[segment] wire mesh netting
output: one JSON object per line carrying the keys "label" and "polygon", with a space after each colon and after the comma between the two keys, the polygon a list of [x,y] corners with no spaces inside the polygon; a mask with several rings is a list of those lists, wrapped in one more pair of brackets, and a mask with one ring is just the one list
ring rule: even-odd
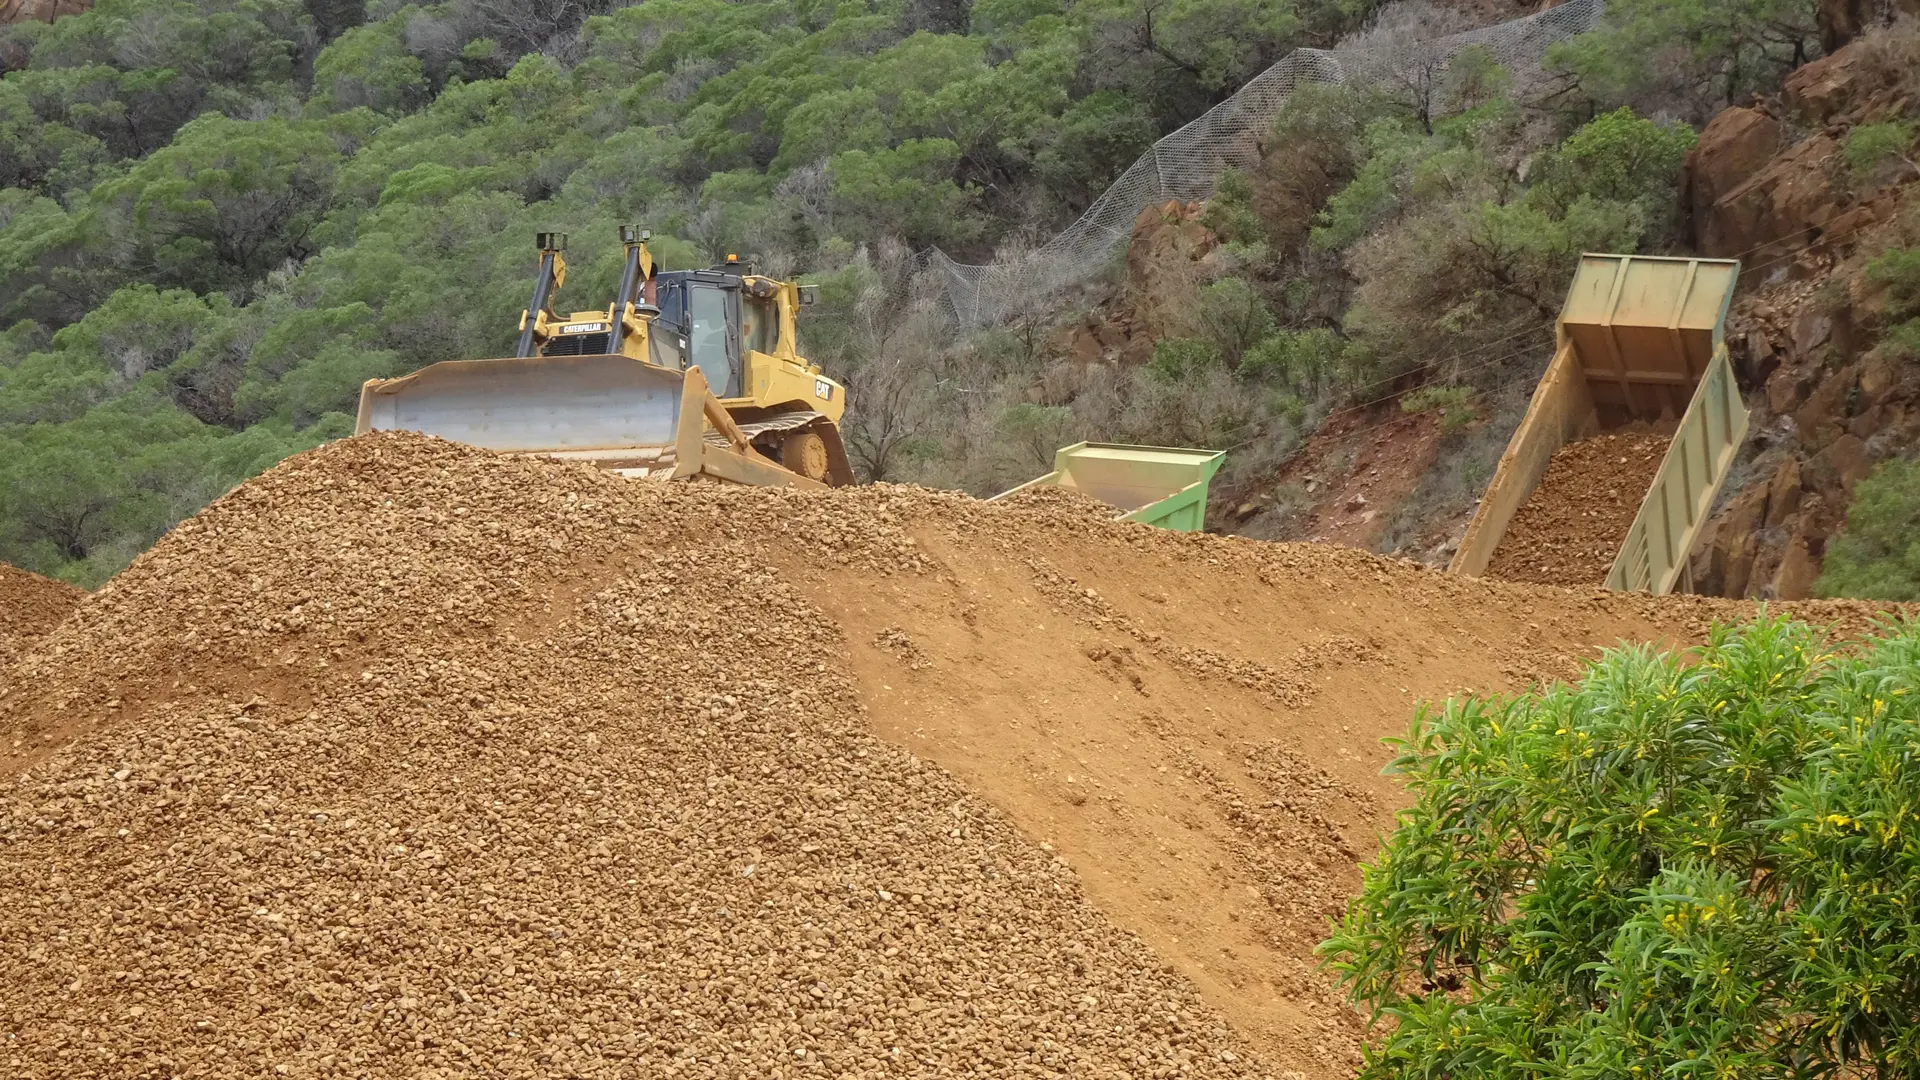
{"label": "wire mesh netting", "polygon": [[1208,112],[1156,142],[1069,227],[1026,255],[981,265],[962,264],[931,248],[916,259],[920,269],[934,272],[951,314],[962,326],[979,327],[998,321],[1003,314],[1029,309],[1036,298],[1085,280],[1102,270],[1117,250],[1128,242],[1136,218],[1144,208],[1171,200],[1192,201],[1208,198],[1226,168],[1249,168],[1260,160],[1262,138],[1270,132],[1296,87],[1308,83],[1334,83],[1377,87],[1411,97],[1416,106],[1432,114],[1446,113],[1446,76],[1455,58],[1469,49],[1484,50],[1513,77],[1518,90],[1542,79],[1544,54],[1551,45],[1594,28],[1602,10],[1602,0],[1573,0],[1524,18],[1425,41],[1379,41],[1363,37],[1356,45],[1328,50],[1296,49]]}

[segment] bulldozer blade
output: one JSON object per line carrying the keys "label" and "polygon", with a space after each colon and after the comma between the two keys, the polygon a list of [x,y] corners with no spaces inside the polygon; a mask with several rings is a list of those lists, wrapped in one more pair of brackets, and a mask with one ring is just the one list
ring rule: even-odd
{"label": "bulldozer blade", "polygon": [[682,401],[688,389],[686,374],[619,355],[511,358],[436,363],[399,379],[369,381],[363,388],[355,433],[379,430],[411,430],[494,450],[586,460],[613,468],[626,462],[670,464],[682,421]]}
{"label": "bulldozer blade", "polygon": [[[363,387],[355,434],[381,430],[414,431],[492,450],[585,462],[629,476],[661,479],[703,476],[751,485],[814,488],[824,486],[781,467],[755,451],[710,390],[698,367],[681,372],[615,354],[441,362],[397,379],[368,381]],[[733,439],[727,445],[713,446],[704,437],[708,424]]]}

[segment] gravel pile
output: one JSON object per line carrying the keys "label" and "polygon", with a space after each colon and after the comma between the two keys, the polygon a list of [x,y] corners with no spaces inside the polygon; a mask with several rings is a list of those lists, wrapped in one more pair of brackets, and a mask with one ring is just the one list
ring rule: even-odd
{"label": "gravel pile", "polygon": [[1667,451],[1669,436],[1643,433],[1601,435],[1571,443],[1555,453],[1529,501],[1516,512],[1487,568],[1486,575],[1511,581],[1568,586],[1603,585]]}
{"label": "gravel pile", "polygon": [[85,594],[78,588],[0,562],[0,669],[4,669],[29,645],[50,631],[71,612]]}
{"label": "gravel pile", "polygon": [[[765,536],[872,574],[915,573],[924,561],[898,523],[917,505],[965,501],[886,487],[833,496],[624,481],[577,468],[506,459],[395,434],[340,442],[281,465],[184,523],[0,678],[0,918],[0,1074],[10,1077],[329,1076],[661,1077],[926,1076],[1226,1077],[1266,1074],[1187,983],[1088,906],[1071,871],[946,775],[870,734],[841,663],[838,629],[760,562]],[[1106,527],[1065,515],[1060,530]]]}

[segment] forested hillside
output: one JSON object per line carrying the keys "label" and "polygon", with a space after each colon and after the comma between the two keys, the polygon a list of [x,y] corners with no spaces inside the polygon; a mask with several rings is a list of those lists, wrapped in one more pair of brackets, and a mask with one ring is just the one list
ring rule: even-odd
{"label": "forested hillside", "polygon": [[1299,45],[1330,46],[1352,35],[1410,43],[1524,10],[1348,0],[696,0],[398,3],[375,0],[106,0],[85,14],[4,28],[0,64],[0,559],[90,585],[104,579],[186,513],[284,455],[346,433],[359,382],[443,359],[500,354],[527,299],[536,230],[572,233],[567,304],[604,305],[617,275],[615,223],[650,226],[669,266],[696,265],[733,250],[824,286],[803,344],[852,387],[848,443],[864,475],[984,489],[1022,475],[1072,436],[1236,446],[1250,468],[1290,450],[1327,410],[1409,372],[1442,388],[1464,384],[1473,363],[1546,326],[1579,249],[1662,250],[1682,241],[1681,160],[1715,109],[1769,87],[1822,46],[1811,0],[1619,0],[1599,30],[1554,49],[1546,76],[1524,80],[1471,52],[1417,85],[1303,90],[1267,142],[1270,169],[1228,179],[1204,219],[1218,250],[1166,294],[1146,363],[1068,366],[1056,343],[1088,298],[1038,298],[1008,326],[962,341],[900,281],[906,253],[931,244],[974,259],[1031,244],[1069,221],[1145,148]]}
{"label": "forested hillside", "polygon": [[654,0],[638,5],[461,0],[432,6],[288,0],[107,0],[84,15],[8,28],[0,100],[0,501],[0,559],[92,583],[119,567],[176,519],[280,456],[345,432],[359,381],[443,359],[501,352],[529,288],[533,232],[565,227],[575,238],[569,295],[597,305],[611,292],[616,222],[650,225],[671,265],[686,265],[731,249],[760,255],[775,272],[841,270],[884,241],[986,252],[998,238],[1067,220],[1143,148],[1300,42],[1328,40],[1362,13],[1330,3],[1241,0],[1076,4],[1031,0],[853,3]]}

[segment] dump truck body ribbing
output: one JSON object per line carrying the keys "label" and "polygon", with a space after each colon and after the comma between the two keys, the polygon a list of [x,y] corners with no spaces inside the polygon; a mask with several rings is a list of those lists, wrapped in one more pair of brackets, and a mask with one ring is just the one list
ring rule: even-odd
{"label": "dump truck body ribbing", "polygon": [[[1448,570],[1474,577],[1484,572],[1514,515],[1534,491],[1555,452],[1570,441],[1637,422],[1660,425],[1677,421],[1684,439],[1677,435],[1608,579],[1609,587],[1669,592],[1677,585],[1691,545],[1744,437],[1748,419],[1732,381],[1723,338],[1725,317],[1738,275],[1738,261],[1584,254],[1557,323],[1557,349],[1479,504]],[[1623,572],[1623,560],[1634,561],[1639,570]]]}

